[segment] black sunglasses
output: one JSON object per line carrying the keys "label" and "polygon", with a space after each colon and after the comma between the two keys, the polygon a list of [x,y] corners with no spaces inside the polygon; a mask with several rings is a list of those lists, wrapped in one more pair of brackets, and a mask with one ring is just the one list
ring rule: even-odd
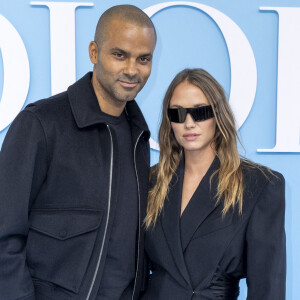
{"label": "black sunglasses", "polygon": [[190,114],[194,121],[197,122],[206,120],[214,117],[213,110],[211,105],[206,105],[208,106],[201,106],[193,108],[169,108],[168,111],[168,116],[171,122],[180,123],[184,123],[186,118],[187,114]]}

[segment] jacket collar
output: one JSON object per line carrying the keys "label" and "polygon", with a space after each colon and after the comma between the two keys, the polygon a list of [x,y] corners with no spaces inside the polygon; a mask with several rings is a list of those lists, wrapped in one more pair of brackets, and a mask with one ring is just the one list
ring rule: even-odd
{"label": "jacket collar", "polygon": [[[106,124],[105,113],[102,112],[99,106],[98,101],[91,82],[92,72],[90,72],[76,82],[68,88],[67,92],[71,107],[76,123],[79,128],[84,128],[92,125],[101,124]],[[144,118],[135,100],[127,102],[125,107],[125,111],[129,120],[131,124],[145,131],[149,139],[150,133],[148,127]]]}
{"label": "jacket collar", "polygon": [[176,172],[173,176],[170,183],[169,188],[168,197],[167,195],[161,217],[162,228],[171,252],[175,263],[181,275],[191,287],[191,283],[188,271],[186,267],[182,250],[181,242],[180,237],[180,214],[181,202],[182,188],[184,173],[184,164],[182,159]]}
{"label": "jacket collar", "polygon": [[220,203],[216,204],[216,200],[215,196],[217,193],[218,175],[214,176],[210,184],[210,180],[211,176],[220,166],[219,158],[215,157],[215,158],[193,195],[189,203],[185,209],[181,218],[181,237],[182,251],[185,251],[194,234],[199,227],[205,220],[208,216]]}
{"label": "jacket collar", "polygon": [[162,220],[162,228],[175,262],[181,274],[187,283],[191,285],[188,271],[186,267],[183,252],[192,237],[194,233],[207,217],[216,207],[216,203],[214,197],[217,185],[217,180],[213,179],[211,189],[210,188],[209,180],[211,175],[219,166],[219,161],[216,157],[209,169],[203,178],[197,190],[205,195],[199,202],[199,199],[188,204],[189,205],[185,208],[190,210],[187,224],[183,224],[185,232],[184,239],[181,241],[180,224],[180,215],[181,207],[182,189],[184,174],[184,161],[182,160],[170,183],[170,189],[164,205]]}

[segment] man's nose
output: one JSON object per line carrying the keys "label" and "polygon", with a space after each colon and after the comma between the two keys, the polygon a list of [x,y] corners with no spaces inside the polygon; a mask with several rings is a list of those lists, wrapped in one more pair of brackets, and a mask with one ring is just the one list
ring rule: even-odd
{"label": "man's nose", "polygon": [[136,75],[137,73],[136,61],[134,60],[129,59],[126,64],[126,66],[124,70],[124,73],[132,77]]}

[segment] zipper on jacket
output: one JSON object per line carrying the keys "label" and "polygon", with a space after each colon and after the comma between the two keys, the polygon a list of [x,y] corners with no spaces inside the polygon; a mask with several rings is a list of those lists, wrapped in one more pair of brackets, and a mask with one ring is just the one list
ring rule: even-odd
{"label": "zipper on jacket", "polygon": [[136,148],[140,138],[142,135],[144,131],[142,131],[138,137],[134,149],[134,163],[136,176],[137,180],[138,194],[139,215],[138,220],[138,247],[137,252],[138,250],[137,257],[137,264],[135,278],[133,292],[132,296],[132,300],[134,299],[134,296],[136,288],[136,283],[138,271],[139,265],[140,247],[140,240],[141,230],[140,226],[141,218],[140,199],[140,190],[139,185],[138,174],[136,164]]}
{"label": "zipper on jacket", "polygon": [[112,180],[113,160],[113,143],[111,131],[108,125],[106,125],[108,129],[110,135],[111,143],[111,149],[110,168],[109,187],[108,203],[107,216],[106,221],[104,234],[102,242],[101,248],[98,259],[96,267],[92,281],[86,300],[89,300],[91,293],[95,283],[96,278],[100,264],[101,259],[103,252],[104,245],[106,236],[110,213],[111,197]]}

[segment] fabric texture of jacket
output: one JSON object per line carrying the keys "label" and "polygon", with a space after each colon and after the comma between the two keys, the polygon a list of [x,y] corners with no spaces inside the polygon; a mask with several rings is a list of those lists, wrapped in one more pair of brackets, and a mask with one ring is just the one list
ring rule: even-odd
{"label": "fabric texture of jacket", "polygon": [[[91,300],[96,298],[105,262],[107,248],[115,212],[117,208],[118,191],[118,165],[114,163],[122,149],[118,149],[115,134],[104,121],[91,82],[92,73],[88,73],[65,92],[29,105],[20,113],[10,127],[2,147],[0,161],[0,300],[44,300],[48,299],[61,300],[73,299],[80,300]],[[144,233],[141,229],[146,210],[149,163],[149,131],[141,112],[135,101],[129,101],[125,108],[131,129],[139,204],[139,227],[137,235],[136,275],[131,299],[137,299],[142,281]]]}
{"label": "fabric texture of jacket", "polygon": [[267,179],[260,170],[253,168],[244,168],[244,198],[242,214],[231,210],[222,218],[222,202],[216,205],[215,197],[218,180],[214,176],[210,187],[210,176],[219,166],[219,160],[215,159],[180,218],[182,188],[184,172],[183,161],[172,179],[168,196],[165,201],[164,208],[154,228],[150,229],[146,232],[145,243],[146,253],[151,263],[152,273],[148,282],[148,287],[142,299],[171,300],[199,299],[204,300],[237,300],[239,292],[239,282],[240,278],[246,278],[248,289],[247,300],[285,300],[285,278],[286,274],[284,217],[285,211],[285,196],[284,179],[282,175],[276,172],[270,173],[265,169]]}

